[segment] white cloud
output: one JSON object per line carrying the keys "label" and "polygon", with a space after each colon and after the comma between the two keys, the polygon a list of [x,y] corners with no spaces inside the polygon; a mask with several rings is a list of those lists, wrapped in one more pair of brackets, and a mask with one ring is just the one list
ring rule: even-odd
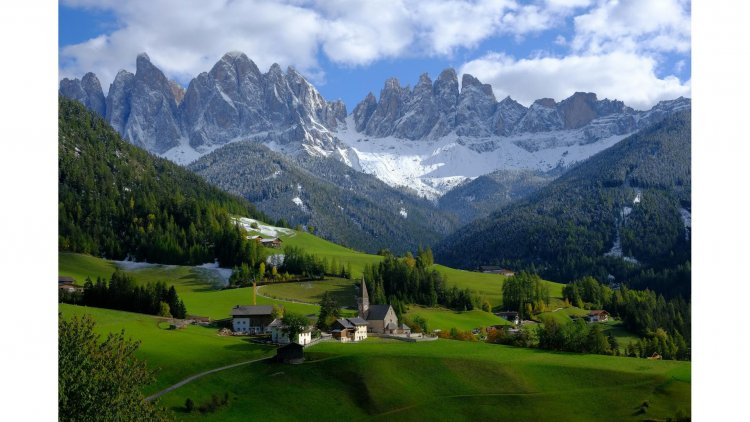
{"label": "white cloud", "polygon": [[[462,69],[493,85],[499,97],[509,93],[526,104],[540,97],[552,96],[559,100],[578,90],[593,91],[602,96],[621,99],[635,107],[646,107],[661,99],[690,94],[690,85],[671,76],[657,77],[655,69],[664,62],[659,56],[665,53],[690,54],[690,8],[688,0],[539,0],[523,4],[516,0],[375,0],[357,2],[342,0],[231,1],[179,0],[62,0],[65,6],[109,10],[117,19],[119,29],[75,45],[63,46],[60,51],[60,77],[79,77],[89,70],[99,75],[105,91],[119,69],[134,70],[136,54],[145,51],[168,76],[185,83],[202,71],[207,71],[228,50],[244,51],[264,71],[275,61],[284,67],[292,64],[314,82],[324,81],[324,75],[319,61],[322,55],[336,64],[346,66],[365,66],[377,60],[432,56],[451,57],[459,50],[475,48],[488,38],[499,37],[520,40],[529,35],[560,28],[575,29],[571,35],[563,31],[552,43],[570,49],[568,57],[548,57],[551,46],[534,45],[534,51],[520,60],[492,53],[465,64]],[[680,66],[670,65],[677,72]]]}
{"label": "white cloud", "polygon": [[690,4],[688,0],[630,0],[626,1],[610,0],[600,0],[596,7],[584,14],[574,18],[576,35],[572,45],[579,51],[586,51],[595,53],[608,51],[628,49],[634,51],[686,52],[690,50]]}
{"label": "white cloud", "polygon": [[503,98],[508,95],[523,104],[528,105],[535,100],[544,97],[551,97],[558,101],[568,97],[577,91],[594,92],[601,99],[605,98],[623,100],[625,104],[637,109],[646,109],[663,100],[690,95],[690,81],[683,83],[673,76],[659,78],[655,71],[657,64],[656,59],[627,52],[612,52],[600,55],[573,55],[561,58],[545,57],[517,60],[505,55],[493,53],[467,63],[462,67],[460,73],[470,73],[485,83],[491,84],[497,98]]}
{"label": "white cloud", "polygon": [[106,87],[120,69],[134,70],[135,55],[144,51],[169,76],[185,82],[200,72],[208,70],[226,51],[235,50],[243,51],[264,70],[277,61],[281,66],[293,65],[308,76],[321,76],[319,57],[320,52],[339,65],[366,65],[379,59],[409,56],[450,56],[459,48],[473,48],[487,38],[501,34],[521,35],[546,29],[556,24],[557,15],[538,5],[518,5],[515,0],[373,0],[356,3],[342,0],[292,0],[273,2],[257,0],[237,1],[171,0],[158,1],[142,0],[117,1],[111,0],[62,0],[64,5],[72,7],[107,10],[115,15],[120,26],[112,32],[81,43],[62,47],[60,51],[60,77],[77,77],[88,71],[95,71]]}
{"label": "white cloud", "polygon": [[113,32],[82,43],[63,47],[60,52],[61,62],[60,76],[79,76],[88,71],[94,71],[101,79],[106,93],[108,84],[120,69],[134,70],[136,54],[146,51],[154,62],[169,76],[185,82],[199,73],[208,70],[226,51],[237,50],[245,52],[264,70],[274,62],[285,65],[294,65],[301,70],[313,73],[318,69],[317,54],[320,23],[318,14],[297,6],[258,1],[229,2],[225,3],[194,0],[105,2],[81,0],[65,1],[74,6],[107,8],[114,12],[123,25]]}

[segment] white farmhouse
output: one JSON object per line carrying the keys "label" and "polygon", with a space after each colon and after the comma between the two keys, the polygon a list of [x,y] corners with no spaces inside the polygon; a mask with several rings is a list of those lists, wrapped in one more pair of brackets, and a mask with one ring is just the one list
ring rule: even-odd
{"label": "white farmhouse", "polygon": [[[286,344],[290,343],[288,334],[284,332],[285,327],[281,319],[276,319],[270,323],[269,328],[271,331],[271,339],[273,343],[282,344]],[[311,343],[312,337],[312,329],[308,326],[302,333],[298,334],[294,342],[304,346]]]}
{"label": "white farmhouse", "polygon": [[238,305],[233,307],[231,312],[232,322],[232,331],[250,334],[261,334],[266,332],[268,326],[274,319],[272,315],[273,309],[271,305]]}

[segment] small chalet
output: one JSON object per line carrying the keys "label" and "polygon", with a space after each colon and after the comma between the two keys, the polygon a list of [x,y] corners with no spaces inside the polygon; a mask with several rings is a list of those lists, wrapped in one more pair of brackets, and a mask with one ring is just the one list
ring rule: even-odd
{"label": "small chalet", "polygon": [[480,266],[479,269],[480,272],[492,274],[498,274],[506,276],[514,276],[515,273],[513,271],[497,266]]}
{"label": "small chalet", "polygon": [[[290,344],[289,336],[285,331],[284,333],[285,327],[281,319],[274,319],[268,326],[271,332],[271,339],[273,343],[282,344]],[[295,343],[304,346],[311,343],[312,337],[312,329],[309,325],[301,334],[300,332],[291,344]]]}
{"label": "small chalet", "polygon": [[370,305],[368,292],[363,277],[361,285],[361,297],[357,299],[359,311],[358,316],[367,322],[368,332],[387,334],[400,334],[397,316],[391,305],[384,304],[378,305]]}
{"label": "small chalet", "polygon": [[59,290],[70,292],[81,291],[84,289],[82,287],[75,284],[75,278],[68,276],[58,276],[58,286]]}
{"label": "small chalet", "polygon": [[358,342],[367,338],[368,323],[369,322],[359,317],[353,318],[342,318],[338,319],[333,323],[331,333],[333,338],[342,342]]}
{"label": "small chalet", "polygon": [[276,361],[280,363],[295,364],[302,363],[304,360],[304,346],[297,343],[288,343],[287,345],[277,348]]}
{"label": "small chalet", "polygon": [[266,332],[269,326],[274,319],[272,315],[273,309],[272,305],[237,305],[231,309],[232,331],[250,334],[260,334]]}
{"label": "small chalet", "polygon": [[506,311],[502,312],[498,312],[494,314],[516,325],[520,324],[520,320],[518,312],[512,311]]}
{"label": "small chalet", "polygon": [[261,239],[260,242],[264,247],[279,249],[282,247],[282,240],[279,238],[274,238],[270,239]]}
{"label": "small chalet", "polygon": [[591,310],[587,316],[585,317],[588,322],[604,322],[608,321],[609,315],[608,311],[602,310]]}

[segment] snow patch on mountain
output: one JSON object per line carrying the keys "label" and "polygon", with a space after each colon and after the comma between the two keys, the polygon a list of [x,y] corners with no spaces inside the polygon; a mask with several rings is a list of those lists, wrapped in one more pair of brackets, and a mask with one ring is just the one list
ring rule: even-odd
{"label": "snow patch on mountain", "polygon": [[295,236],[296,232],[291,229],[284,228],[268,225],[254,219],[245,217],[235,217],[233,220],[252,235],[259,235],[269,237],[278,237],[282,235],[289,237]]}
{"label": "snow patch on mountain", "polygon": [[408,213],[406,209],[402,207],[401,207],[399,211],[399,213],[402,217],[406,219],[408,217]]}
{"label": "snow patch on mountain", "polygon": [[[293,203],[299,207],[304,212],[309,212],[309,210],[300,197],[294,197],[292,200]],[[300,187],[301,188],[302,187],[298,185],[298,187]]]}
{"label": "snow patch on mountain", "polygon": [[500,169],[535,170],[548,171],[560,166],[567,167],[617,143],[630,134],[611,136],[592,143],[579,143],[581,138],[568,131],[557,132],[558,146],[551,146],[550,133],[533,133],[506,137],[496,136],[477,138],[462,137],[452,133],[434,140],[410,141],[393,137],[371,138],[354,130],[354,119],[351,115],[346,118],[347,128],[340,129],[336,137],[349,147],[349,163],[355,161],[363,172],[374,175],[389,185],[414,189],[421,196],[435,200],[460,183]]}
{"label": "snow patch on mountain", "polygon": [[681,218],[682,219],[685,231],[685,240],[689,240],[691,229],[691,212],[688,210],[684,208],[680,208],[679,210]]}

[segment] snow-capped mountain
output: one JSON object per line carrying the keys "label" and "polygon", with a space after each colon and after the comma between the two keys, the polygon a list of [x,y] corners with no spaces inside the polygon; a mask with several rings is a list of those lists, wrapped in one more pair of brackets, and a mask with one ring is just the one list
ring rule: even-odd
{"label": "snow-capped mountain", "polygon": [[471,75],[464,73],[460,89],[455,71],[449,69],[442,72],[433,85],[427,75],[422,75],[416,88],[402,87],[396,79],[389,79],[382,90],[379,101],[370,93],[347,119],[346,127],[339,129],[336,136],[349,147],[346,159],[349,164],[394,186],[410,187],[423,196],[436,199],[462,182],[499,170],[528,170],[546,172],[560,167],[565,168],[615,144],[627,136],[673,113],[690,107],[690,99],[682,98],[661,102],[648,111],[636,111],[615,100],[598,100],[596,94],[578,92],[558,103],[550,98],[539,99],[527,108],[509,97],[497,102],[490,86],[482,83]]}
{"label": "snow-capped mountain", "polygon": [[342,101],[327,102],[311,83],[290,66],[285,73],[275,64],[265,74],[243,53],[227,53],[211,69],[192,80],[186,90],[168,79],[144,54],[138,55],[136,74],[121,71],[114,80],[105,99],[95,75],[88,73],[81,79],[60,81],[60,94],[80,101],[101,115],[129,141],[179,163],[186,164],[230,142],[249,139],[264,143],[274,150],[291,155],[333,156],[355,169],[374,175],[394,187],[406,187],[434,200],[461,183],[498,170],[519,170],[546,171],[567,167],[615,144],[625,137],[679,110],[690,108],[690,99],[682,98],[661,102],[648,111],[636,111],[615,100],[598,100],[596,94],[579,92],[560,102],[548,98],[540,99],[527,107],[508,97],[497,102],[491,86],[466,73],[459,84],[455,69],[445,69],[433,83],[427,74],[421,75],[416,87],[402,86],[396,78],[387,79],[378,99],[371,92],[348,114]]}
{"label": "snow-capped mountain", "polygon": [[327,155],[339,145],[333,133],[344,120],[347,114],[345,106],[341,101],[327,102],[309,82],[291,67],[285,72],[275,63],[267,73],[261,73],[257,66],[244,54],[233,52],[224,55],[209,72],[202,73],[192,80],[186,90],[167,78],[150,60],[144,52],[137,57],[135,75],[122,69],[111,84],[103,107],[98,101],[104,98],[98,79],[90,72],[81,80],[63,79],[60,83],[60,94],[83,102],[86,106],[99,113],[125,138],[134,144],[182,164],[186,164],[215,149],[233,141],[248,139],[255,139],[286,152],[295,152],[303,150],[312,155]]}

